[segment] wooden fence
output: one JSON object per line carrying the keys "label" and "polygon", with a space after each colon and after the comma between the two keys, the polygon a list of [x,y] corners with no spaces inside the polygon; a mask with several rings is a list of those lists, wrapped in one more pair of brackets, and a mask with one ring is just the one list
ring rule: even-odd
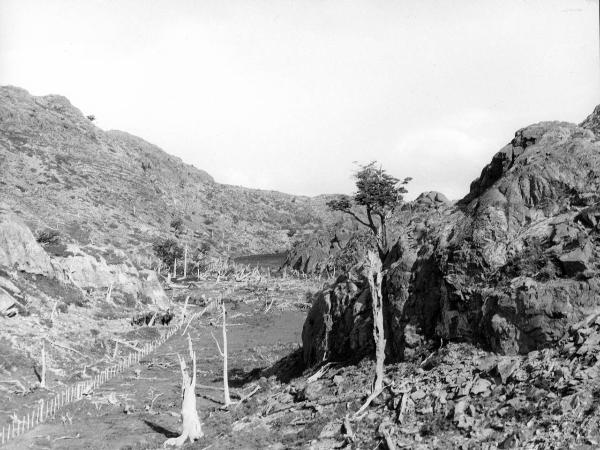
{"label": "wooden fence", "polygon": [[39,401],[39,406],[32,408],[27,412],[18,414],[14,412],[11,416],[14,421],[7,426],[3,426],[0,436],[0,446],[16,439],[39,424],[55,418],[58,411],[67,404],[74,403],[91,394],[93,390],[124,371],[133,365],[138,363],[177,332],[182,324],[178,324],[169,328],[165,334],[153,341],[146,344],[138,351],[121,358],[118,363],[106,368],[89,380],[79,382],[75,384],[63,387],[55,395]]}

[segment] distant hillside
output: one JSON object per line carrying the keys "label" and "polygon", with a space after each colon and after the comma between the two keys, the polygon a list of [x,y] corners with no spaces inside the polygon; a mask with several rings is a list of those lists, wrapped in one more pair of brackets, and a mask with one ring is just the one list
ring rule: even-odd
{"label": "distant hillside", "polygon": [[238,255],[277,252],[289,247],[292,236],[324,228],[338,219],[325,208],[326,196],[311,198],[216,183],[209,174],[183,162],[144,140],[121,131],[104,131],[98,128],[64,97],[53,95],[37,97],[20,88],[5,86],[0,90],[0,211],[11,211],[24,219],[34,231],[49,228],[57,229],[64,238],[84,244],[107,245],[128,250],[143,258],[151,255],[150,244],[158,237],[174,234],[169,224],[181,217],[186,233],[182,238],[196,243],[207,243],[219,254]]}

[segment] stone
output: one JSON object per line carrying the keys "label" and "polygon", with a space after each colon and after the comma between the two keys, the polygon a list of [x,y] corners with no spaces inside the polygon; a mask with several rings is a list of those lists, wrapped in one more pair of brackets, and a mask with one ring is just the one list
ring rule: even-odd
{"label": "stone", "polygon": [[304,400],[311,401],[317,401],[322,397],[325,386],[324,382],[322,380],[318,380],[312,383],[308,383],[301,393],[300,397]]}
{"label": "stone", "polygon": [[502,383],[506,383],[513,373],[519,368],[520,364],[520,359],[513,357],[504,357],[499,360],[496,368],[499,376],[500,376]]}
{"label": "stone", "polygon": [[411,398],[413,401],[417,401],[422,399],[425,398],[426,394],[424,390],[419,389],[411,394]]}
{"label": "stone", "polygon": [[342,421],[333,421],[326,424],[321,431],[319,435],[319,439],[327,439],[334,438],[341,434],[342,428]]}
{"label": "stone", "polygon": [[459,429],[468,430],[472,428],[475,423],[474,416],[474,410],[472,406],[467,399],[463,399],[456,403],[454,407],[453,421]]}
{"label": "stone", "polygon": [[471,394],[476,395],[489,396],[491,393],[492,384],[488,379],[478,378],[471,387],[470,392]]}
{"label": "stone", "polygon": [[11,317],[15,315],[16,311],[15,307],[16,301],[7,291],[0,287],[0,315]]}
{"label": "stone", "polygon": [[40,274],[54,279],[57,275],[55,269],[52,264],[50,257],[38,243],[29,228],[16,217],[11,215],[4,214],[0,216],[0,266],[32,274]]}
{"label": "stone", "polygon": [[589,269],[590,260],[592,256],[592,246],[588,243],[582,248],[577,248],[560,256],[559,259],[562,265],[563,269],[567,276],[573,276],[581,272],[583,272]]}

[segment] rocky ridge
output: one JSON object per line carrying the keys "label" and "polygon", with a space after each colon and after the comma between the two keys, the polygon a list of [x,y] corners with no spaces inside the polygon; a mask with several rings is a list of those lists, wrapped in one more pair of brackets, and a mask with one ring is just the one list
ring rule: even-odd
{"label": "rocky ridge", "polygon": [[[391,359],[409,358],[425,350],[423,344],[444,341],[467,341],[504,354],[521,354],[555,345],[573,324],[597,309],[600,290],[598,273],[600,189],[600,144],[593,125],[600,121],[598,109],[580,125],[558,122],[542,122],[517,131],[513,140],[496,154],[472,185],[469,194],[455,205],[445,205],[434,213],[407,212],[386,279],[388,355]],[[310,364],[329,359],[341,359],[368,354],[372,345],[370,299],[360,264],[316,298],[304,326],[303,339],[305,361]]]}

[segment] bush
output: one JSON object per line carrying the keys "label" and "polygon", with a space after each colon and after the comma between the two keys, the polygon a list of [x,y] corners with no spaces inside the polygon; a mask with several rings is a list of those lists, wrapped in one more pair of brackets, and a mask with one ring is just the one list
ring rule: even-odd
{"label": "bush", "polygon": [[184,254],[184,250],[182,246],[174,239],[170,238],[165,238],[167,239],[158,240],[153,243],[153,250],[158,258],[164,263],[169,266],[170,266],[174,263],[175,259],[179,259],[183,258]]}
{"label": "bush", "polygon": [[184,226],[183,219],[180,217],[173,219],[170,224],[170,227],[174,229],[176,232],[180,232],[183,231]]}
{"label": "bush", "polygon": [[42,245],[51,244],[55,245],[60,243],[60,235],[59,231],[52,229],[47,229],[43,230],[38,233],[36,238],[37,242]]}

